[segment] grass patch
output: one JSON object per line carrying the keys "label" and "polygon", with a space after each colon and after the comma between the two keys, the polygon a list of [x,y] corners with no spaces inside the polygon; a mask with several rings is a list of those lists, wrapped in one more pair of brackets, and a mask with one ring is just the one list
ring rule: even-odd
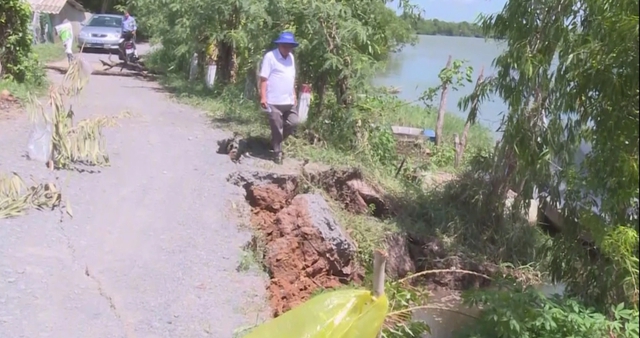
{"label": "grass patch", "polygon": [[0,91],[7,90],[12,95],[22,102],[24,102],[28,97],[30,93],[35,93],[40,94],[44,93],[45,86],[39,85],[35,85],[24,83],[18,83],[9,79],[0,79]]}
{"label": "grass patch", "polygon": [[[241,93],[230,91],[216,98],[211,91],[202,84],[189,82],[182,76],[170,75],[161,79],[161,83],[182,103],[187,104],[206,111],[214,125],[237,132],[247,137],[269,137],[269,130],[266,117],[261,111],[256,102],[244,99]],[[378,109],[386,111],[377,117],[375,123],[383,126],[400,125],[412,127],[435,129],[437,114],[434,110],[424,108],[419,106],[406,104],[398,99],[390,102],[378,102],[376,107],[367,107],[371,109]],[[354,165],[363,164],[364,159],[355,153],[346,152],[331,146],[320,147],[300,139],[291,139],[284,145],[287,152],[294,156],[307,158],[312,161],[316,161],[331,165]],[[493,142],[493,136],[490,130],[483,126],[476,124],[470,128],[468,148],[488,148]],[[466,120],[449,113],[446,117],[443,133],[446,140],[452,140],[454,134],[461,134]]]}
{"label": "grass patch", "polygon": [[41,66],[41,67],[33,71],[38,73],[33,76],[34,81],[19,83],[7,78],[0,79],[0,91],[5,90],[9,91],[12,95],[22,102],[28,99],[29,95],[31,94],[39,96],[44,95],[49,83],[46,78],[43,67],[44,64],[61,60],[67,58],[61,41],[57,43],[46,43],[34,45],[32,50]]}
{"label": "grass patch", "polygon": [[256,256],[257,256],[257,252],[254,251],[248,248],[243,248],[242,255],[241,253],[240,261],[236,270],[240,272],[247,272],[255,268],[260,268],[261,264]]}
{"label": "grass patch", "polygon": [[[44,43],[33,46],[33,52],[37,57],[40,62],[45,64],[62,60],[66,58],[65,48],[61,42],[57,42],[55,43]],[[74,52],[77,52],[77,47],[76,49],[74,45]]]}
{"label": "grass patch", "polygon": [[243,246],[239,264],[236,269],[239,272],[247,272],[252,270],[259,271],[265,271],[266,269],[264,262],[265,246],[263,235],[254,229],[251,229],[253,232],[251,240]]}

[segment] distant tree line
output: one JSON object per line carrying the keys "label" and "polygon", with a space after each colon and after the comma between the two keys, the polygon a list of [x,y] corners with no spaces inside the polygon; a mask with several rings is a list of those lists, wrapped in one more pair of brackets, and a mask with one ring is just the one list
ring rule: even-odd
{"label": "distant tree line", "polygon": [[475,37],[480,38],[484,37],[481,27],[477,24],[471,23],[465,21],[461,22],[449,22],[436,19],[411,18],[406,17],[403,19],[408,20],[413,30],[419,35],[430,35],[453,36]]}

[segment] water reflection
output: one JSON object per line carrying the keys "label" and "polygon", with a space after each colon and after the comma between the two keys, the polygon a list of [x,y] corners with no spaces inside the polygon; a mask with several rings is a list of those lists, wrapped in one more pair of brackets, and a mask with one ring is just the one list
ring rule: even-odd
{"label": "water reflection", "polygon": [[[378,77],[373,83],[398,88],[402,89],[398,96],[402,99],[409,101],[415,101],[428,88],[439,84],[438,74],[446,64],[449,54],[455,59],[467,60],[469,65],[475,69],[474,80],[478,75],[481,67],[485,68],[485,77],[493,74],[492,63],[505,47],[498,42],[475,38],[432,36],[420,36],[417,45],[405,47],[400,53],[391,55],[387,68]],[[481,105],[480,123],[495,131],[499,125],[501,115],[506,109],[504,102],[498,99],[492,98]],[[447,103],[447,110],[461,117],[466,118],[466,113],[459,110],[457,104],[461,97],[470,94],[473,89],[474,84],[468,84],[463,88],[449,92]],[[500,136],[496,132],[496,137]]]}

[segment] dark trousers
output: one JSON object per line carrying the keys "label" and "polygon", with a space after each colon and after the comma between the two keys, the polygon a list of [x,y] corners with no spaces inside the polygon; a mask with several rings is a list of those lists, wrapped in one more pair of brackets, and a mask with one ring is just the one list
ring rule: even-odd
{"label": "dark trousers", "polygon": [[289,136],[294,133],[299,123],[297,108],[295,105],[269,105],[270,111],[268,115],[271,131],[271,140],[273,151],[277,154],[282,152],[282,142]]}

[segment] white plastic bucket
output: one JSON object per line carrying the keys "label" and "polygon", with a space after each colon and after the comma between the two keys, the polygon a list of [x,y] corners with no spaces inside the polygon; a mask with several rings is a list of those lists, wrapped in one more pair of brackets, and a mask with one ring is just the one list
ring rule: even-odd
{"label": "white plastic bucket", "polygon": [[213,88],[217,67],[215,63],[208,65],[207,69],[206,80],[206,86],[209,88]]}
{"label": "white plastic bucket", "polygon": [[303,84],[300,93],[298,104],[298,114],[300,123],[304,123],[307,119],[310,105],[311,97],[311,87],[307,84]]}
{"label": "white plastic bucket", "polygon": [[198,57],[197,53],[194,53],[191,60],[189,72],[189,81],[193,81],[196,77],[198,69]]}

